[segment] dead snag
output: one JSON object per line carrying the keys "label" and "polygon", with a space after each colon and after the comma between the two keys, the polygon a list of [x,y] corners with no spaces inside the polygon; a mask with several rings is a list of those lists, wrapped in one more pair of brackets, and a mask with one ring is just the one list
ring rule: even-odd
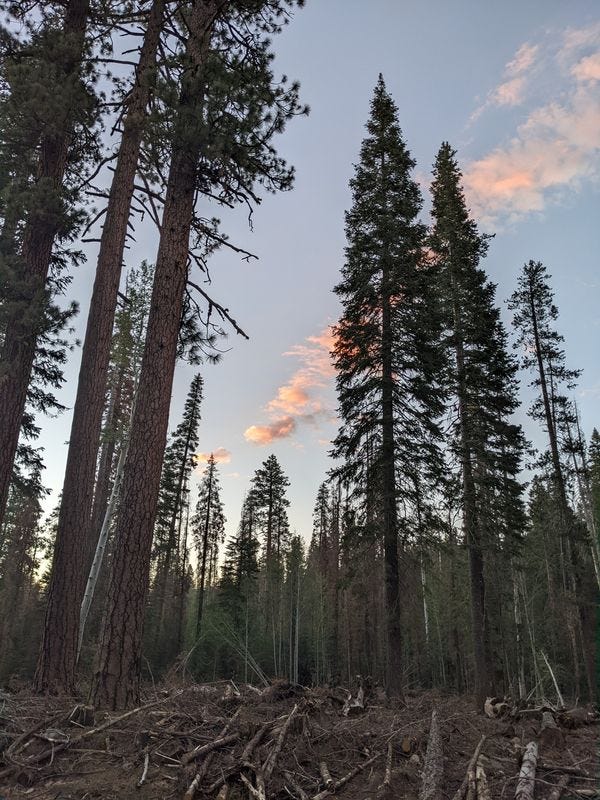
{"label": "dead snag", "polygon": [[378,753],[363,763],[358,765],[343,777],[334,783],[333,787],[330,789],[325,789],[313,796],[312,800],[323,800],[331,794],[337,791],[344,786],[365,769],[377,760],[383,753]]}
{"label": "dead snag", "polygon": [[539,738],[540,743],[543,749],[548,748],[556,748],[560,749],[564,744],[564,736],[562,731],[558,726],[551,711],[544,711],[542,714],[542,721]]}
{"label": "dead snag", "polygon": [[560,779],[558,783],[552,790],[548,796],[548,800],[560,800],[563,792],[566,788],[568,784],[570,779],[570,775],[563,775]]}
{"label": "dead snag", "polygon": [[484,735],[479,742],[469,763],[465,777],[461,785],[451,800],[462,800],[466,793],[468,788],[469,774],[474,771],[483,746],[486,740],[486,736]]}
{"label": "dead snag", "polygon": [[526,747],[519,775],[519,779],[516,787],[515,800],[533,800],[538,752],[538,746],[536,741],[530,741]]}
{"label": "dead snag", "polygon": [[442,796],[443,772],[443,756],[441,739],[439,727],[437,719],[437,712],[434,708],[432,712],[429,736],[428,741],[422,777],[422,783],[419,795],[419,800],[441,800]]}

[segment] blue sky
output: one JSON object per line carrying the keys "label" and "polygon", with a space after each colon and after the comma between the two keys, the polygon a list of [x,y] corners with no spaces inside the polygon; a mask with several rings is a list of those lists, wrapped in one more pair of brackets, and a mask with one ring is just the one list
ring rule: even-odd
{"label": "blue sky", "polygon": [[[275,42],[275,69],[301,82],[303,100],[311,106],[310,116],[294,120],[278,142],[280,151],[297,169],[294,191],[266,199],[255,214],[253,232],[248,229],[245,212],[220,214],[229,237],[261,258],[246,264],[227,251],[216,255],[211,265],[212,291],[250,335],[249,343],[231,334],[221,365],[201,367],[206,387],[199,451],[219,451],[228,534],[236,529],[243,494],[255,469],[273,451],[290,477],[291,525],[306,538],[310,535],[312,507],[317,488],[329,468],[328,443],[335,432],[335,395],[327,354],[327,327],[339,314],[332,288],[338,279],[344,248],[343,214],[350,201],[348,184],[364,133],[371,95],[380,71],[397,104],[404,136],[417,164],[416,174],[426,196],[431,167],[440,143],[446,139],[458,150],[470,204],[486,232],[496,232],[485,267],[498,287],[498,302],[503,307],[524,261],[541,259],[551,272],[570,366],[584,369],[577,395],[586,437],[600,422],[600,367],[597,355],[600,327],[598,178],[600,174],[600,15],[596,1],[547,0],[491,2],[432,0],[309,0]],[[49,508],[61,489],[71,413],[58,418],[44,421],[41,443],[46,449],[45,483],[53,489]],[[88,261],[77,273],[69,293],[82,304],[77,333],[83,335],[96,255],[90,249]],[[170,428],[176,426],[194,369],[180,364],[176,373]],[[156,234],[147,229],[127,256],[131,265],[156,255]],[[73,353],[61,400],[72,407],[80,353]],[[528,437],[543,445],[543,436],[522,414]]]}

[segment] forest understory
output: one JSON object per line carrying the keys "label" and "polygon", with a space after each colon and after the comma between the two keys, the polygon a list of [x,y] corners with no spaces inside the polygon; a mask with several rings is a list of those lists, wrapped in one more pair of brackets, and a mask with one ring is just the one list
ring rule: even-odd
{"label": "forest understory", "polygon": [[123,714],[99,712],[69,696],[42,698],[26,692],[2,693],[0,713],[0,786],[3,798],[33,798],[37,800],[106,800],[135,797],[142,799],[211,797],[220,800],[322,800],[334,794],[347,800],[402,798],[406,800],[488,800],[514,797],[518,800],[598,797],[598,712],[583,706],[567,709],[489,698],[484,714],[476,713],[472,696],[446,694],[435,690],[407,695],[403,702],[392,701],[365,681],[349,689],[324,687],[308,688],[279,681],[264,689],[221,681],[213,683],[146,687],[142,705]]}

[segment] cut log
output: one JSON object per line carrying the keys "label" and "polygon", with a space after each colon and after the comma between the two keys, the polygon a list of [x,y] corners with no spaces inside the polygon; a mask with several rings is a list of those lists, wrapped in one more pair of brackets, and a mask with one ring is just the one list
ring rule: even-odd
{"label": "cut log", "polygon": [[262,770],[265,783],[269,781],[285,740],[290,728],[291,723],[295,716],[299,706],[295,704],[282,727],[275,745],[266,760]]}
{"label": "cut log", "polygon": [[437,717],[437,713],[435,708],[432,713],[429,735],[422,777],[422,783],[419,795],[419,800],[441,800],[442,796],[443,772],[443,755],[441,739]]}
{"label": "cut log", "polygon": [[538,746],[536,741],[530,741],[526,747],[517,784],[515,796],[515,800],[533,800],[538,752]]}
{"label": "cut log", "polygon": [[322,779],[325,788],[331,789],[335,783],[331,775],[327,766],[326,762],[322,761],[319,764],[319,769]]}
{"label": "cut log", "polygon": [[564,744],[564,736],[562,731],[558,726],[552,713],[548,711],[544,711],[542,715],[542,723],[539,738],[540,743],[544,749],[552,747],[561,749]]}

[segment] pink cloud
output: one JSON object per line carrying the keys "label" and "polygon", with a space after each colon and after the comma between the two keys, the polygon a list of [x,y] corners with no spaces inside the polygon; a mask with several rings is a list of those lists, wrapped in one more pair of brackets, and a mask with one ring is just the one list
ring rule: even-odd
{"label": "pink cloud", "polygon": [[492,102],[497,105],[502,106],[506,105],[513,106],[520,104],[523,98],[523,93],[525,82],[524,77],[516,77],[498,86],[493,92],[491,96]]}
{"label": "pink cloud", "polygon": [[328,412],[330,406],[327,394],[331,387],[334,370],[330,356],[334,341],[332,329],[328,327],[315,336],[309,336],[302,344],[296,345],[282,355],[293,357],[300,361],[300,365],[287,382],[278,388],[274,397],[266,404],[265,411],[273,418],[269,424],[249,426],[244,433],[245,440],[258,444],[267,444],[276,439],[289,437],[296,431],[298,423],[314,424]]}
{"label": "pink cloud", "polygon": [[247,428],[244,433],[246,440],[255,444],[263,445],[268,444],[277,439],[286,438],[292,434],[296,428],[296,422],[290,415],[276,420],[269,424],[265,425],[253,425]]}
{"label": "pink cloud", "polygon": [[549,200],[564,191],[577,189],[583,180],[598,176],[600,163],[600,99],[590,85],[580,83],[571,89],[564,103],[548,103],[532,111],[507,145],[497,148],[482,158],[471,163],[465,171],[465,186],[469,202],[474,212],[480,216],[485,224],[494,223],[499,217],[518,218],[528,213],[542,211]]}
{"label": "pink cloud", "polygon": [[537,57],[539,50],[539,45],[533,45],[526,42],[518,49],[514,57],[506,66],[505,71],[507,75],[520,75],[531,68]]}
{"label": "pink cloud", "polygon": [[211,452],[200,452],[195,455],[196,461],[199,463],[204,463],[208,462],[210,456],[213,455],[216,463],[230,463],[231,459],[231,452],[223,447],[219,447]]}
{"label": "pink cloud", "polygon": [[600,51],[584,58],[572,67],[571,71],[574,77],[579,81],[586,81],[595,82],[600,80]]}

